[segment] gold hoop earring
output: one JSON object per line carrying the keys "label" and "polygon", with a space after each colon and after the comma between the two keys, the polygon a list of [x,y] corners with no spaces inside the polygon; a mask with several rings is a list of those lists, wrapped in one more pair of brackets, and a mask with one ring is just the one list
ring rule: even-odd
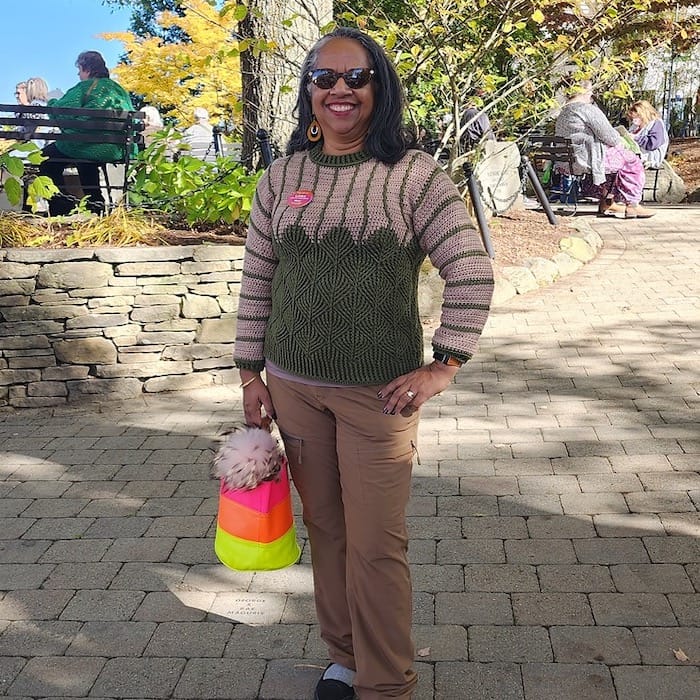
{"label": "gold hoop earring", "polygon": [[322,134],[320,125],[314,115],[310,124],[307,130],[306,134],[309,141],[313,143],[318,142],[321,138]]}

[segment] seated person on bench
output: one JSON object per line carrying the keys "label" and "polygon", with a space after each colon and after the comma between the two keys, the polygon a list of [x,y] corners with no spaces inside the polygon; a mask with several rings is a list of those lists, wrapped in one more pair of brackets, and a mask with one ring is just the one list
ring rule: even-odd
{"label": "seated person on bench", "polygon": [[[655,213],[640,206],[645,179],[644,167],[639,157],[624,146],[622,138],[593,99],[593,84],[589,81],[583,81],[570,89],[567,100],[556,120],[555,135],[570,138],[573,145],[575,160],[574,167],[576,176],[590,171],[594,185],[602,186],[603,190],[599,203],[599,214],[603,215],[613,211],[624,211],[626,218],[648,218]],[[610,186],[609,175],[614,175],[614,186]]]}
{"label": "seated person on bench", "polygon": [[647,168],[654,169],[661,168],[669,146],[669,137],[665,125],[656,109],[647,100],[641,100],[633,103],[629,108],[627,115],[629,122],[629,131],[633,139],[640,147],[642,161]]}
{"label": "seated person on bench", "polygon": [[[40,174],[50,176],[61,192],[49,200],[49,211],[51,216],[68,214],[76,204],[75,198],[66,193],[63,171],[72,165],[71,159],[75,159],[82,189],[88,199],[88,210],[100,213],[106,208],[100,186],[98,163],[120,161],[124,156],[122,147],[117,144],[83,143],[76,141],[64,141],[58,140],[43,149],[43,153],[48,159],[40,164]],[[62,97],[48,101],[49,106],[56,107],[95,109],[134,110],[133,104],[127,92],[117,83],[109,78],[109,72],[101,55],[93,50],[79,54],[76,63],[80,82],[68,90]],[[92,163],[78,162],[85,160],[96,162]]]}

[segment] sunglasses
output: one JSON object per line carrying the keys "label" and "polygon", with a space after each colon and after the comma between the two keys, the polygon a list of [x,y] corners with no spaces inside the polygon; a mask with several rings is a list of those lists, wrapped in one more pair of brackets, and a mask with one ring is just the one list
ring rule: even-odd
{"label": "sunglasses", "polygon": [[339,79],[343,79],[348,88],[353,89],[359,89],[367,85],[374,75],[374,70],[366,68],[353,68],[343,73],[339,73],[331,69],[325,68],[321,68],[309,72],[307,75],[310,81],[318,87],[325,90],[333,88]]}

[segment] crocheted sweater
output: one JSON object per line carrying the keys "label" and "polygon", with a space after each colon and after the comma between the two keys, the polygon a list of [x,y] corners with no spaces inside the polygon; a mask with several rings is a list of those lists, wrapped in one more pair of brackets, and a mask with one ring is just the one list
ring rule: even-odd
{"label": "crocheted sweater", "polygon": [[311,379],[346,385],[380,384],[423,364],[423,335],[417,301],[418,277],[423,260],[428,255],[445,282],[441,322],[433,337],[433,347],[467,361],[472,355],[487,318],[493,287],[492,267],[477,233],[470,225],[466,207],[452,181],[426,152],[411,150],[395,165],[383,164],[365,153],[328,157],[318,147],[274,161],[258,184],[247,238],[234,353],[236,367],[261,371],[267,359],[287,372]]}
{"label": "crocheted sweater", "polygon": [[[88,78],[69,89],[62,97],[50,100],[47,105],[59,107],[95,109],[134,110],[129,94],[117,83],[108,78]],[[56,140],[56,146],[65,156],[104,162],[112,162],[121,160],[124,156],[123,149],[117,144],[83,143],[72,141],[66,141]],[[77,130],[70,130],[71,133],[81,133]]]}

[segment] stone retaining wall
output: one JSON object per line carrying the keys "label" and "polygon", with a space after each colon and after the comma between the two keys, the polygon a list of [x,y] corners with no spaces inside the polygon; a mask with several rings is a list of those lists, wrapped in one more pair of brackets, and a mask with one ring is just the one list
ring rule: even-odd
{"label": "stone retaining wall", "polygon": [[149,392],[195,388],[238,381],[238,372],[233,369],[232,352],[244,247],[222,245],[134,248],[68,249],[54,250],[25,248],[0,250],[0,405],[19,407],[56,406],[88,395],[105,394],[126,398]]}

